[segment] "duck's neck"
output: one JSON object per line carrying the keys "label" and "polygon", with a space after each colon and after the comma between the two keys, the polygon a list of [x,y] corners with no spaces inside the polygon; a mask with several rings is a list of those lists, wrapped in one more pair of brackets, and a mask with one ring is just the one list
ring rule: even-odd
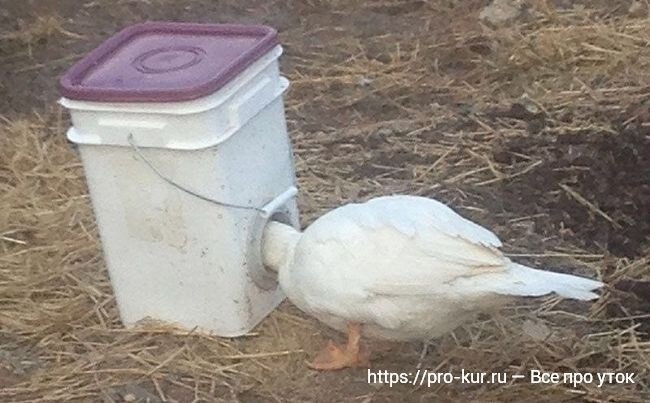
{"label": "duck's neck", "polygon": [[262,254],[264,265],[270,269],[279,272],[289,264],[293,257],[295,247],[301,235],[300,232],[291,226],[274,221],[269,221],[264,230],[262,241]]}

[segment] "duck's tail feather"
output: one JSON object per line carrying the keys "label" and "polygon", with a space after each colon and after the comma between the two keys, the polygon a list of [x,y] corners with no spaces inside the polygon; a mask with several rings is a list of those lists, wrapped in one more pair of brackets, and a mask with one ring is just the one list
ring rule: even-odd
{"label": "duck's tail feather", "polygon": [[604,286],[602,282],[577,276],[535,269],[519,264],[511,262],[506,271],[497,273],[492,273],[460,279],[454,283],[458,287],[468,290],[473,293],[480,292],[494,293],[509,296],[536,297],[554,293],[566,298],[581,300],[592,300],[598,298],[598,294],[592,292]]}
{"label": "duck's tail feather", "polygon": [[554,292],[562,297],[580,300],[590,300],[598,298],[598,294],[592,292],[604,286],[602,282],[572,275],[541,270],[534,269],[517,263],[511,263],[507,271],[502,279],[491,287],[493,292],[506,295],[523,296],[540,296]]}

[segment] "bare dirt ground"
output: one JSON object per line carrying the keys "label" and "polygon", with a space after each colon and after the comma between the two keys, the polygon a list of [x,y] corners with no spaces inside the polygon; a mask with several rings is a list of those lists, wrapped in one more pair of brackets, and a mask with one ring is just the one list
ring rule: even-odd
{"label": "bare dirt ground", "polygon": [[[0,1],[0,401],[113,401],[368,402],[411,401],[454,402],[650,402],[650,176],[650,22],[646,1],[526,1],[513,20],[493,26],[478,19],[487,1],[276,1],[68,0]],[[438,197],[462,214],[494,230],[504,242],[506,251],[520,262],[603,279],[608,287],[596,303],[575,303],[552,297],[529,301],[484,318],[432,343],[422,367],[450,371],[527,373],[530,369],[560,372],[635,372],[635,384],[577,385],[512,382],[505,385],[457,383],[430,387],[368,385],[363,369],[322,374],[307,370],[305,363],[328,337],[339,337],[286,303],[246,338],[222,339],[160,327],[126,330],[121,327],[102,258],[80,162],[64,135],[69,120],[57,106],[56,78],[65,68],[121,27],[145,20],[263,23],[278,27],[285,50],[281,68],[293,83],[286,101],[290,133],[295,149],[303,224],[341,203],[397,192]],[[420,345],[378,345],[373,368],[412,371],[419,360]]]}

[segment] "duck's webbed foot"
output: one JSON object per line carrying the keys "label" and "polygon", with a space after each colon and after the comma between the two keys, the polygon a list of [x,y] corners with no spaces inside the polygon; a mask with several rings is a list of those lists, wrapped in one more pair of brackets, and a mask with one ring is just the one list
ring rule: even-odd
{"label": "duck's webbed foot", "polygon": [[361,329],[359,324],[350,323],[347,329],[348,338],[346,346],[340,346],[329,340],[324,348],[309,365],[312,369],[321,370],[337,370],[352,367],[367,367],[369,364],[367,352],[361,346],[360,340],[361,338]]}

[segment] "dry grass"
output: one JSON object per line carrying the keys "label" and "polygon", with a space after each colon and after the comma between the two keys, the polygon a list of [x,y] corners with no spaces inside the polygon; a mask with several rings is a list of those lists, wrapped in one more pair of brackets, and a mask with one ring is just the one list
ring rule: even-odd
{"label": "dry grass", "polygon": [[32,47],[40,41],[44,41],[58,35],[61,35],[70,38],[81,39],[84,37],[71,31],[64,29],[64,22],[62,18],[58,16],[50,15],[52,16],[39,16],[30,21],[19,21],[19,25],[18,29],[0,34],[0,42],[5,41],[13,42],[21,46],[26,46],[29,57],[32,57]]}
{"label": "dry grass", "polygon": [[[305,225],[333,206],[382,194],[401,193],[435,196],[454,206],[459,212],[496,230],[514,259],[605,279],[609,287],[593,306],[550,297],[506,309],[494,318],[483,318],[433,343],[422,367],[458,371],[526,373],[530,369],[560,372],[635,372],[635,385],[534,385],[518,381],[503,385],[440,385],[430,388],[368,386],[363,370],[320,375],[306,370],[304,360],[316,351],[325,336],[336,336],[286,303],[246,338],[222,339],[151,323],[130,331],[121,327],[104,265],[80,162],[63,134],[68,123],[64,115],[54,110],[26,113],[0,122],[0,401],[52,401],[242,401],[468,401],[485,402],[536,401],[642,402],[650,400],[649,293],[633,292],[650,280],[647,222],[647,176],[632,161],[643,161],[650,121],[650,26],[648,18],[633,18],[606,8],[555,9],[546,1],[532,2],[530,15],[510,27],[494,30],[477,24],[479,1],[455,7],[436,2],[312,2],[291,9],[304,17],[281,31],[286,48],[285,69],[293,84],[286,106],[296,155],[301,208]],[[374,368],[412,371],[418,362],[419,345],[379,345]],[[0,34],[5,39],[33,45],[46,29]],[[370,12],[374,19],[371,25],[358,21]],[[69,32],[47,22],[58,34]]]}

